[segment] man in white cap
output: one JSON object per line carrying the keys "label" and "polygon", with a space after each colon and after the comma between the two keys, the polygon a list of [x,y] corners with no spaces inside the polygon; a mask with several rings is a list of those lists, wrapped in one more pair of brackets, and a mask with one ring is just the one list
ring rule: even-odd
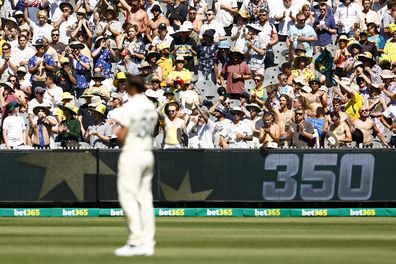
{"label": "man in white cap", "polygon": [[157,111],[154,105],[144,94],[144,82],[140,77],[128,76],[128,92],[130,99],[128,103],[124,105],[124,113],[120,121],[121,127],[117,134],[120,143],[124,144],[118,162],[118,178],[117,183],[119,199],[121,205],[125,212],[129,231],[129,235],[126,245],[115,250],[115,256],[131,256],[140,255],[149,256],[154,255],[154,250],[155,242],[154,238],[155,232],[155,225],[153,204],[152,187],[151,183],[154,172],[154,157],[152,151],[154,130],[157,123],[158,117]]}
{"label": "man in white cap", "polygon": [[231,148],[231,149],[235,148],[242,149],[250,148],[248,141],[251,141],[253,138],[253,133],[249,125],[242,121],[242,119],[245,114],[241,107],[237,106],[230,110],[233,117],[233,122],[223,130],[220,134],[220,139],[222,148],[227,149]]}

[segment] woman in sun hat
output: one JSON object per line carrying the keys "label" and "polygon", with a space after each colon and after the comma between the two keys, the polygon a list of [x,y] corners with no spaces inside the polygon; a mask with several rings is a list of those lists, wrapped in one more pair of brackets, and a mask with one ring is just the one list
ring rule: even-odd
{"label": "woman in sun hat", "polygon": [[66,119],[61,122],[58,127],[58,136],[55,141],[60,142],[62,147],[69,148],[79,148],[79,141],[81,134],[81,125],[79,121],[76,117],[78,114],[78,108],[70,103],[68,103],[63,106],[60,106],[64,113]]}
{"label": "woman in sun hat", "polygon": [[338,48],[335,53],[334,58],[334,63],[336,67],[334,74],[340,77],[345,77],[347,74],[346,69],[347,63],[348,57],[349,59],[350,54],[347,48],[348,40],[347,36],[345,35],[340,35],[337,41],[338,43]]}

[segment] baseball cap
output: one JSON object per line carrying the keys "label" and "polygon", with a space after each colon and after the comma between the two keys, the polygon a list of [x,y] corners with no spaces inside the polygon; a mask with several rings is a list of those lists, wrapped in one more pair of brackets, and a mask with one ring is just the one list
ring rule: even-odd
{"label": "baseball cap", "polygon": [[44,94],[45,93],[45,89],[42,87],[38,86],[34,89],[34,93]]}
{"label": "baseball cap", "polygon": [[164,23],[160,23],[158,27],[158,30],[166,30],[167,29],[167,25]]}
{"label": "baseball cap", "polygon": [[151,13],[155,12],[156,11],[162,12],[162,11],[159,5],[155,4],[157,5],[154,5],[151,9]]}

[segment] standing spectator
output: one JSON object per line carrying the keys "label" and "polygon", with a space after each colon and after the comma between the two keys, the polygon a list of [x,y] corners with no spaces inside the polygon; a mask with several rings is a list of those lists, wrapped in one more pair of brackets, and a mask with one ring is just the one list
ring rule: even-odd
{"label": "standing spectator", "polygon": [[143,34],[146,32],[148,23],[148,16],[146,11],[141,9],[141,5],[139,0],[135,0],[127,1],[131,4],[130,5],[124,0],[120,0],[120,3],[123,9],[127,11],[127,18],[128,18],[127,22],[132,25],[137,25],[138,29],[138,35]]}
{"label": "standing spectator", "polygon": [[4,43],[2,46],[2,53],[3,53],[0,59],[0,73],[1,79],[0,77],[0,82],[6,82],[9,77],[9,76],[14,74],[17,70],[17,64],[13,58],[12,59],[11,50],[11,45],[8,43]]}
{"label": "standing spectator", "polygon": [[176,102],[170,102],[165,104],[165,116],[160,111],[160,118],[165,120],[164,129],[164,142],[163,149],[176,148],[184,148],[183,136],[186,131],[186,124],[183,119],[178,117],[179,109],[180,105]]}
{"label": "standing spectator", "polygon": [[74,7],[69,3],[68,2],[64,2],[59,5],[59,8],[62,12],[62,14],[57,21],[52,21],[54,22],[53,24],[54,28],[59,29],[58,33],[60,33],[59,40],[61,42],[66,45],[69,43],[70,36],[73,31],[73,27],[77,21],[77,20],[74,14],[73,16],[74,11]]}
{"label": "standing spectator", "polygon": [[268,112],[264,112],[263,119],[263,125],[260,129],[259,138],[259,143],[262,144],[262,147],[266,147],[271,143],[276,143],[276,145],[279,141],[280,133],[280,129],[278,125],[274,123],[274,119],[272,113]]}
{"label": "standing spectator", "polygon": [[163,24],[165,24],[166,27],[170,25],[169,21],[166,17],[162,15],[162,11],[159,5],[155,4],[151,9],[150,13],[152,13],[154,17],[148,21],[148,23],[147,30],[145,35],[148,41],[152,43],[154,38],[159,35],[159,26]]}
{"label": "standing spectator", "polygon": [[198,79],[201,80],[205,79],[216,83],[214,73],[214,62],[215,58],[214,58],[213,54],[217,54],[218,50],[218,45],[214,42],[214,38],[215,30],[209,29],[204,32],[203,36],[204,40],[198,48],[199,67],[198,74]]}
{"label": "standing spectator", "polygon": [[231,35],[231,41],[235,42],[234,43],[232,47],[237,49],[242,50],[245,48],[245,36],[249,30],[245,27],[248,23],[250,18],[246,12],[247,11],[241,10],[240,10],[237,15],[237,24],[232,28]]}
{"label": "standing spectator", "polygon": [[167,26],[165,23],[161,23],[158,27],[158,34],[154,37],[152,42],[151,45],[151,49],[149,50],[155,50],[160,51],[159,48],[160,45],[163,44],[169,47],[170,47],[173,41],[173,38],[170,34],[169,36]]}
{"label": "standing spectator", "polygon": [[215,84],[220,84],[220,78],[219,69],[221,72],[222,67],[227,63],[228,59],[228,53],[230,49],[230,45],[229,45],[228,41],[220,41],[217,48],[218,48],[214,58],[214,79],[216,80]]}
{"label": "standing spectator", "polygon": [[36,50],[29,46],[28,43],[29,42],[27,37],[26,36],[22,34],[18,36],[18,46],[15,47],[11,50],[13,59],[15,60],[18,65],[18,67],[21,66],[27,67],[29,59],[35,55],[36,51]]}
{"label": "standing spectator", "polygon": [[220,148],[222,147],[220,139],[221,132],[229,125],[231,124],[231,120],[227,118],[225,118],[226,113],[226,109],[221,105],[220,101],[217,101],[209,110],[210,114],[214,116],[216,120],[215,121],[215,125],[213,133],[214,144],[215,148]]}
{"label": "standing spectator", "polygon": [[92,148],[109,148],[110,139],[112,134],[111,126],[105,121],[105,117],[106,105],[100,104],[92,110],[92,114],[95,121],[94,125],[89,126],[86,133],[85,138]]}
{"label": "standing spectator", "polygon": [[45,85],[46,71],[54,71],[55,67],[55,63],[54,58],[50,55],[45,53],[45,43],[43,39],[39,39],[33,44],[37,51],[36,55],[29,59],[28,66],[28,70],[31,75],[32,88],[39,86],[43,87]]}
{"label": "standing spectator", "polygon": [[28,13],[28,8],[27,4],[28,0],[25,0],[24,18],[33,30],[33,37],[32,41],[34,44],[37,40],[45,38],[47,39],[51,39],[51,33],[54,27],[51,25],[47,23],[48,19],[48,15],[46,11],[44,10],[40,10],[37,14],[38,22],[40,23],[36,24],[29,18]]}
{"label": "standing spectator", "polygon": [[[292,0],[283,0],[282,5],[279,6],[275,14],[275,21],[279,23],[278,26],[279,30],[278,34],[279,36],[279,40],[283,42],[286,41],[287,37],[288,37],[291,26],[296,19],[296,15],[298,14],[298,9],[294,6],[292,4]],[[301,13],[304,17],[304,23],[305,21],[305,15]]]}
{"label": "standing spectator", "polygon": [[194,131],[196,135],[196,140],[189,140],[189,148],[214,149],[213,137],[213,133],[215,128],[215,123],[209,118],[209,114],[207,110],[201,110],[198,105],[195,105],[195,109],[199,112],[197,116],[191,116],[189,123],[187,127],[187,135],[190,131]]}
{"label": "standing spectator", "polygon": [[215,20],[216,14],[214,10],[210,9],[209,9],[206,14],[206,18],[205,23],[202,25],[201,30],[199,36],[202,38],[204,32],[209,29],[213,29],[215,30],[214,41],[217,42],[226,39],[226,33],[222,24]]}
{"label": "standing spectator", "polygon": [[57,130],[58,136],[56,141],[61,142],[61,146],[64,148],[79,148],[79,139],[81,135],[81,126],[79,121],[74,117],[78,115],[78,108],[70,103],[68,103],[65,105],[60,107],[63,111],[65,115],[66,119],[61,122],[58,127],[58,132]]}
{"label": "standing spectator", "polygon": [[267,9],[260,9],[258,15],[258,20],[257,24],[261,27],[261,31],[259,34],[259,38],[263,39],[264,43],[266,43],[266,48],[264,64],[265,64],[265,68],[267,68],[275,66],[274,62],[275,58],[274,52],[272,47],[278,43],[279,39],[276,27],[272,24],[269,21],[269,10]]}
{"label": "standing spectator", "polygon": [[221,144],[224,149],[244,149],[249,148],[248,140],[250,142],[253,138],[253,133],[250,127],[244,122],[242,122],[242,119],[245,114],[241,107],[236,106],[230,112],[233,117],[233,122],[229,125],[221,132],[220,136]]}
{"label": "standing spectator", "polygon": [[47,75],[45,85],[46,83],[46,90],[44,95],[44,99],[51,101],[52,105],[56,107],[57,106],[60,104],[61,104],[62,95],[63,91],[61,87],[57,86],[55,83],[55,75],[52,73],[48,73]]}
{"label": "standing spectator", "polygon": [[172,71],[173,66],[173,62],[171,58],[170,57],[171,52],[170,51],[170,47],[167,43],[163,42],[157,46],[157,48],[161,56],[157,62],[158,66],[161,67],[163,76],[162,77],[161,87],[165,87],[167,84],[167,80],[169,75]]}
{"label": "standing spectator", "polygon": [[307,109],[307,114],[308,118],[306,120],[312,124],[314,128],[318,131],[319,135],[322,136],[323,128],[325,121],[325,114],[328,103],[327,104],[328,97],[327,93],[319,90],[320,86],[320,81],[316,78],[309,81],[309,85],[311,89],[311,93],[307,93],[303,94],[304,102],[304,108]]}
{"label": "standing spectator", "polygon": [[343,121],[341,121],[339,113],[333,110],[330,114],[331,121],[332,123],[329,127],[329,131],[323,131],[327,133],[330,132],[336,137],[339,144],[337,145],[340,147],[346,147],[346,144],[351,142],[352,140],[352,135],[349,127],[347,123]]}
{"label": "standing spectator", "polygon": [[365,105],[361,107],[359,111],[360,115],[359,119],[356,119],[352,121],[353,129],[359,129],[363,134],[363,147],[372,147],[373,145],[373,138],[372,134],[375,134],[380,140],[385,147],[389,147],[383,135],[375,123],[370,117],[370,111]]}
{"label": "standing spectator", "polygon": [[387,41],[384,47],[384,51],[383,49],[384,54],[390,57],[392,63],[395,62],[396,62],[396,27],[392,27],[390,30],[391,35],[392,33],[392,38]]}
{"label": "standing spectator", "polygon": [[335,69],[334,74],[338,76],[340,78],[345,77],[347,76],[347,72],[346,68],[347,64],[347,61],[350,55],[349,52],[347,48],[348,39],[345,35],[341,35],[338,40],[338,48],[335,53],[334,58]]}
{"label": "standing spectator", "polygon": [[226,32],[226,36],[230,36],[231,35],[231,31],[234,19],[234,14],[238,12],[237,0],[220,0],[215,3],[215,10],[217,10],[215,20],[220,23],[223,27],[225,32]]}
{"label": "standing spectator", "polygon": [[239,94],[243,93],[245,90],[245,80],[250,79],[251,77],[251,72],[248,66],[244,60],[244,56],[241,51],[234,49],[229,54],[230,61],[223,66],[220,77],[220,82],[222,86],[226,86],[224,80],[227,79],[226,88],[227,94],[229,94],[236,99],[239,98]]}
{"label": "standing spectator", "polygon": [[311,12],[311,8],[310,4],[304,4],[301,8],[301,12],[305,15],[306,23],[306,25],[309,25],[314,28],[314,24],[315,20],[314,14],[315,13]]}
{"label": "standing spectator", "polygon": [[298,13],[296,16],[296,24],[291,26],[288,34],[288,38],[286,40],[287,46],[291,46],[295,49],[297,48],[299,44],[303,44],[305,51],[308,56],[312,56],[313,54],[313,48],[312,50],[313,43],[317,41],[317,36],[314,29],[310,26],[305,24],[305,15],[302,13]]}
{"label": "standing spectator", "polygon": [[178,56],[183,56],[186,61],[186,63],[185,68],[194,73],[197,71],[195,71],[194,60],[194,56],[197,56],[197,49],[198,49],[196,41],[192,38],[190,37],[191,31],[186,25],[182,25],[180,28],[173,36],[174,39],[171,45],[174,49],[172,53],[177,57]]}
{"label": "standing spectator", "polygon": [[170,25],[176,30],[180,29],[179,28],[187,18],[188,8],[184,1],[176,0],[169,0],[167,5],[166,8],[167,9],[166,16],[169,20],[170,21]]}
{"label": "standing spectator", "polygon": [[112,74],[111,70],[112,68],[111,63],[111,59],[115,57],[115,53],[110,44],[107,37],[98,37],[95,43],[94,48],[91,53],[92,59],[93,57],[93,62],[94,68],[100,67],[102,70],[103,76],[106,78],[111,78]]}
{"label": "standing spectator", "polygon": [[52,29],[51,36],[52,40],[50,44],[51,47],[55,49],[59,58],[64,51],[67,46],[65,43],[59,41],[59,38],[60,32],[58,29],[54,29],[53,31]]}
{"label": "standing spectator", "polygon": [[363,53],[366,52],[370,52],[376,62],[377,64],[379,60],[378,59],[379,53],[375,44],[375,43],[372,42],[368,40],[369,34],[367,33],[369,32],[365,30],[360,32],[359,37],[360,37],[359,42],[361,44],[363,48]]}
{"label": "standing spectator", "polygon": [[315,46],[320,47],[324,47],[332,44],[332,35],[336,34],[337,32],[334,17],[329,15],[328,12],[328,8],[327,4],[323,2],[319,6],[320,13],[318,17],[316,19],[313,25],[314,30],[315,29],[318,39],[316,43],[315,42]]}
{"label": "standing spectator", "polygon": [[243,1],[242,5],[240,10],[241,10],[247,13],[250,17],[250,23],[257,23],[259,19],[259,12],[262,10],[269,10],[269,6],[268,5],[267,0],[250,0],[246,1]]}
{"label": "standing spectator", "polygon": [[314,133],[314,129],[311,123],[306,121],[305,118],[305,112],[303,108],[299,107],[295,109],[294,117],[295,115],[294,121],[291,122],[289,128],[289,136],[290,146],[300,148],[308,147],[309,146],[313,146]]}
{"label": "standing spectator", "polygon": [[256,104],[250,104],[246,105],[246,107],[247,112],[248,111],[249,115],[249,119],[245,119],[244,122],[245,122],[249,125],[251,129],[253,134],[251,135],[253,136],[252,141],[249,141],[250,148],[254,148],[257,149],[260,147],[259,138],[260,129],[263,125],[263,121],[260,114],[262,112],[260,106]]}
{"label": "standing spectator", "polygon": [[263,107],[266,100],[267,100],[268,96],[266,89],[264,86],[264,71],[265,70],[261,69],[257,71],[256,71],[253,79],[255,83],[255,87],[250,91],[250,100],[253,104],[257,104],[261,107]]}
{"label": "standing spectator", "polygon": [[347,35],[348,39],[354,36],[356,30],[359,28],[360,22],[363,18],[361,8],[358,4],[353,2],[353,0],[344,0],[338,6],[334,15],[335,22],[338,27],[338,33]]}
{"label": "standing spectator", "polygon": [[76,82],[74,88],[75,86],[76,97],[79,98],[87,88],[89,84],[91,75],[91,70],[90,59],[81,53],[81,51],[84,47],[84,46],[81,42],[77,41],[72,41],[69,45],[72,51],[72,66],[75,71],[75,76]]}
{"label": "standing spectator", "polygon": [[261,31],[261,27],[256,24],[248,24],[247,26],[248,30],[248,34],[245,36],[247,49],[245,51],[245,56],[247,56],[247,61],[249,68],[253,73],[258,70],[264,67],[264,63],[265,55],[267,44],[264,38],[259,34]]}
{"label": "standing spectator", "polygon": [[33,110],[36,106],[40,105],[44,105],[46,106],[48,105],[52,107],[52,102],[49,100],[44,98],[45,90],[43,87],[38,86],[34,88],[34,95],[35,97],[31,100],[29,101],[28,106],[28,113],[30,118],[32,118],[34,115]]}
{"label": "standing spectator", "polygon": [[77,82],[76,77],[75,79],[76,72],[75,74],[75,69],[72,69],[69,57],[62,57],[60,63],[61,67],[60,68],[56,68],[54,72],[56,85],[57,85],[62,88],[63,92],[68,92],[72,94],[74,94],[74,86]]}
{"label": "standing spectator", "polygon": [[379,34],[378,27],[375,23],[371,22],[367,24],[367,31],[369,36],[368,39],[369,41],[374,43],[376,46],[379,53],[380,54],[382,53],[385,45],[385,40],[383,36]]}
{"label": "standing spectator", "polygon": [[21,146],[26,145],[25,128],[25,123],[22,117],[18,115],[19,111],[19,104],[15,101],[13,101],[7,105],[8,111],[10,114],[4,119],[2,127],[2,135],[7,149],[15,149]]}
{"label": "standing spectator", "polygon": [[34,116],[31,120],[30,126],[31,130],[31,140],[33,148],[45,149],[50,149],[50,144],[52,133],[52,128],[58,124],[55,118],[51,116],[50,107],[51,106],[39,105],[33,109]]}
{"label": "standing spectator", "polygon": [[373,0],[364,0],[362,1],[363,7],[362,14],[363,20],[360,22],[363,22],[360,26],[361,29],[366,30],[367,28],[367,24],[369,23],[373,23],[378,26],[381,24],[380,18],[379,14],[371,9]]}

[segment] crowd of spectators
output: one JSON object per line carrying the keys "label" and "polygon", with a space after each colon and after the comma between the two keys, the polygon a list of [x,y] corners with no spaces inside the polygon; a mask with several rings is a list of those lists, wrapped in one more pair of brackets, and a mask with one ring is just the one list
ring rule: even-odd
{"label": "crowd of spectators", "polygon": [[[156,148],[223,148],[334,147],[372,147],[376,142],[385,147],[396,146],[396,0],[206,0],[35,0],[3,0],[1,4],[0,69],[1,143],[5,149],[36,148],[77,148],[83,145],[93,148],[118,148],[117,133],[122,107],[128,100],[126,81],[129,75],[139,76],[145,81],[146,95],[156,106],[160,117],[156,131]],[[275,83],[267,85],[268,69],[276,69]],[[208,96],[208,88],[215,92],[216,96]],[[248,81],[255,83],[248,89],[246,85]],[[283,57],[282,63],[276,58],[276,54]]]}

